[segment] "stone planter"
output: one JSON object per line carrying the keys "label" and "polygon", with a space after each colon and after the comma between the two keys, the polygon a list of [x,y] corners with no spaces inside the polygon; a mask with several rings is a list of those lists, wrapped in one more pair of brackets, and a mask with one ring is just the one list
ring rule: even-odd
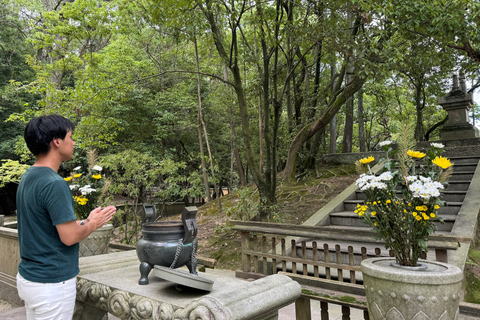
{"label": "stone planter", "polygon": [[415,270],[415,268],[391,265],[395,258],[370,258],[362,261],[361,266],[369,311],[371,320],[382,320],[387,319],[404,320],[456,320],[459,316],[459,303],[463,294],[462,285],[463,275],[461,270],[455,266],[439,262],[423,260],[419,262],[427,266],[425,270]]}
{"label": "stone planter", "polygon": [[108,252],[109,242],[113,232],[114,227],[110,224],[107,224],[102,227],[96,230],[92,233],[86,238],[80,242],[79,247],[79,256],[82,257],[104,254]]}

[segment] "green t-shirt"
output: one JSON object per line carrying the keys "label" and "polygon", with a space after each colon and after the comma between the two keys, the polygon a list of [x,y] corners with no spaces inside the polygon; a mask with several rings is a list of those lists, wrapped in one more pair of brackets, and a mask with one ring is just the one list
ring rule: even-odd
{"label": "green t-shirt", "polygon": [[67,246],[61,242],[56,225],[77,219],[74,213],[73,199],[67,182],[49,167],[30,167],[22,177],[17,190],[17,210],[18,230],[21,260],[18,269],[21,276],[30,281],[42,283],[54,283],[64,281],[74,277],[79,273],[78,258],[78,243],[71,246]]}

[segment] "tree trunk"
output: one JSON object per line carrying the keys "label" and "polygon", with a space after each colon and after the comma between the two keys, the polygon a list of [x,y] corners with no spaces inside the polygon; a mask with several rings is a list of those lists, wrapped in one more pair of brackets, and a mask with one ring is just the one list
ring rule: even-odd
{"label": "tree trunk", "polygon": [[358,91],[358,107],[357,105],[358,114],[357,118],[358,120],[359,138],[359,142],[360,152],[366,152],[365,132],[363,116],[363,88]]}
{"label": "tree trunk", "polygon": [[[210,148],[206,126],[203,120],[202,107],[201,91],[200,84],[199,61],[198,56],[198,50],[197,45],[196,36],[194,36],[194,45],[196,62],[197,76],[197,80],[198,102],[198,117],[204,132],[205,140],[207,147],[208,152],[210,161],[211,172],[214,185],[214,190],[217,190],[217,186],[215,176],[213,159]],[[218,200],[219,210],[221,213],[223,211],[221,203],[220,197],[217,197]]]}
{"label": "tree trunk", "polygon": [[251,144],[251,138],[249,124],[249,118],[248,107],[242,82],[241,73],[237,63],[238,63],[237,36],[237,32],[236,28],[232,28],[230,36],[232,43],[231,47],[232,57],[229,56],[223,45],[223,37],[221,31],[216,24],[215,17],[211,10],[211,1],[206,1],[206,6],[205,8],[201,2],[197,2],[207,19],[212,32],[212,36],[219,55],[224,61],[229,61],[228,67],[231,71],[233,76],[235,92],[237,97],[241,121],[242,131],[244,143],[244,149],[247,161],[247,164],[252,177],[259,191],[261,197],[269,196],[267,187],[264,179],[258,170],[258,163],[256,165]]}
{"label": "tree trunk", "polygon": [[[345,120],[342,152],[345,153],[352,153],[353,128],[353,114],[354,106],[353,99],[354,95],[353,94],[347,98],[345,106]],[[351,82],[352,74],[350,71],[347,71],[347,74],[345,78],[346,84],[347,86]]]}
{"label": "tree trunk", "polygon": [[423,101],[422,103],[423,84],[419,81],[415,86],[416,91],[415,92],[416,114],[415,140],[418,142],[419,141],[425,141],[425,130],[423,124],[423,110],[425,106],[425,97],[423,97]]}
{"label": "tree trunk", "polygon": [[298,156],[298,152],[304,143],[306,141],[311,138],[314,134],[325,127],[331,120],[348,98],[362,87],[366,80],[364,76],[361,77],[357,72],[357,76],[349,83],[329,106],[323,115],[317,120],[304,126],[299,132],[293,140],[290,146],[287,159],[287,163],[284,172],[285,177],[290,181],[294,181],[296,164]]}
{"label": "tree trunk", "polygon": [[[208,201],[212,200],[208,181],[207,170],[205,160],[202,132],[202,121],[201,100],[199,74],[197,73],[197,91],[198,99],[197,122],[197,129],[199,141],[200,154],[201,158],[201,162],[203,177],[205,192],[206,197]],[[198,73],[198,60],[196,44],[196,37],[194,40],[195,50],[197,62],[197,71]]]}
{"label": "tree trunk", "polygon": [[[337,137],[336,132],[336,116],[335,114],[330,122],[330,143],[329,152],[333,154],[337,153],[336,152],[336,141]],[[331,63],[331,76],[332,86],[331,91],[333,97],[335,87],[333,79],[334,80],[336,72],[336,67],[335,63]]]}

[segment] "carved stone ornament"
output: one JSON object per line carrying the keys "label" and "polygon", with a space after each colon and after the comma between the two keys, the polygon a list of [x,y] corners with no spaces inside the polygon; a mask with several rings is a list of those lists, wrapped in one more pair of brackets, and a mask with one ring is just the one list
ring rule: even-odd
{"label": "carved stone ornament", "polygon": [[143,319],[166,320],[182,320],[186,319],[207,320],[225,320],[232,319],[230,312],[226,309],[216,300],[211,297],[204,297],[193,301],[183,308],[135,294],[125,291],[112,288],[106,285],[81,278],[77,280],[77,295],[76,299],[83,303],[77,304],[74,319],[82,319],[80,314],[85,313],[85,308],[100,309],[122,319],[145,320]]}

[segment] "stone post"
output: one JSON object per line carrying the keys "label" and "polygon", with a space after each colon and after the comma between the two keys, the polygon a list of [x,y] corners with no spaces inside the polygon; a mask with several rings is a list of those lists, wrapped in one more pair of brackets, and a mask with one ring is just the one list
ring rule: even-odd
{"label": "stone post", "polygon": [[4,215],[0,215],[0,227],[3,227],[4,226],[5,216]]}
{"label": "stone post", "polygon": [[460,83],[457,75],[453,75],[453,82],[452,91],[445,96],[438,98],[438,102],[448,113],[448,122],[444,127],[440,129],[440,136],[441,140],[453,140],[475,138],[479,136],[478,131],[473,125],[469,123],[469,111],[473,103],[473,98],[472,93],[466,93],[465,75],[462,71],[460,74]]}

